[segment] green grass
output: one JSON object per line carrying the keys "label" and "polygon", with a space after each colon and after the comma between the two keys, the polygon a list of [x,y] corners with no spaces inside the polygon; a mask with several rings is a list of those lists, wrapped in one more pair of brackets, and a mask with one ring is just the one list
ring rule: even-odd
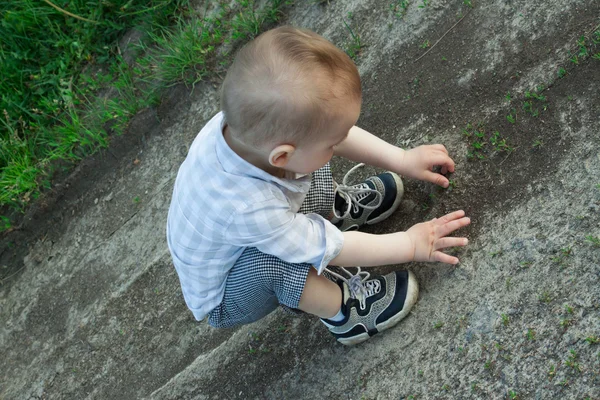
{"label": "green grass", "polygon": [[567,360],[564,363],[574,371],[580,373],[583,371],[582,366],[577,362],[578,358],[578,356],[575,350],[570,350],[570,353]]}
{"label": "green grass", "polygon": [[48,187],[54,160],[75,161],[91,153],[92,149],[107,146],[107,134],[102,128],[102,121],[97,120],[98,113],[88,117],[89,112],[82,89],[86,84],[81,72],[87,66],[111,65],[116,58],[116,40],[131,26],[142,26],[151,31],[157,26],[167,25],[171,16],[184,6],[184,1],[136,0],[113,0],[109,2],[93,2],[82,0],[55,0],[53,4],[80,18],[70,16],[41,1],[31,0],[16,0],[0,3],[0,36],[2,40],[0,47],[0,108],[2,112],[0,128],[0,206],[10,206],[18,210],[39,196],[41,188]]}
{"label": "green grass", "polygon": [[596,344],[600,343],[600,338],[596,336],[593,335],[591,336],[586,337],[585,341],[589,344]]}
{"label": "green grass", "polygon": [[551,295],[548,291],[544,291],[538,295],[538,300],[543,303],[547,304],[551,302],[553,300]]}
{"label": "green grass", "polygon": [[390,11],[398,18],[404,18],[406,15],[410,2],[407,0],[396,0],[391,3],[390,4]]}
{"label": "green grass", "polygon": [[346,52],[351,59],[355,60],[358,56],[362,49],[362,44],[361,39],[359,34],[355,32],[345,20],[343,20],[344,25],[349,33],[351,38],[350,43],[346,47]]}
{"label": "green grass", "polygon": [[599,236],[587,235],[585,238],[587,242],[591,243],[592,245],[596,247],[600,247],[600,238]]}
{"label": "green grass", "polygon": [[510,153],[515,149],[509,145],[506,138],[502,137],[499,131],[495,131],[491,133],[487,131],[484,123],[481,122],[477,124],[468,123],[466,127],[462,131],[463,136],[469,141],[470,147],[467,153],[467,159],[475,159],[484,160],[487,156],[491,156],[502,153]]}
{"label": "green grass", "polygon": [[[65,168],[109,144],[111,135],[123,133],[132,117],[141,109],[159,103],[161,90],[180,81],[192,86],[203,79],[217,75],[229,62],[228,54],[217,55],[218,46],[230,41],[234,47],[254,37],[279,19],[286,0],[268,0],[259,11],[253,0],[236,0],[230,5],[222,4],[211,19],[194,12],[187,0],[116,0],[97,2],[82,0],[57,0],[52,3],[78,17],[73,17],[38,0],[16,0],[0,3],[0,77],[0,158],[0,207],[21,211],[47,187],[58,165]],[[139,56],[131,66],[126,63],[117,44],[119,38],[131,27],[143,33],[144,40],[136,46]],[[0,231],[11,228],[9,217],[0,215]],[[98,96],[99,91],[109,89],[112,95]]]}

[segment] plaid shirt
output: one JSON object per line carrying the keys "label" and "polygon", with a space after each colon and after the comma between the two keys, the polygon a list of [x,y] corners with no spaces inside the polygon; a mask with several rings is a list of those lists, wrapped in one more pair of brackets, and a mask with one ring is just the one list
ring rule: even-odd
{"label": "plaid shirt", "polygon": [[167,241],[180,282],[185,300],[197,320],[201,320],[222,301],[227,275],[246,247],[255,247],[263,253],[270,254],[290,263],[311,263],[320,274],[331,260],[339,254],[343,245],[343,235],[336,227],[319,215],[297,213],[311,185],[311,175],[295,179],[281,179],[273,176],[242,159],[227,144],[222,134],[223,116],[220,112],[208,122],[195,139],[185,160],[179,169],[175,184],[167,221]]}

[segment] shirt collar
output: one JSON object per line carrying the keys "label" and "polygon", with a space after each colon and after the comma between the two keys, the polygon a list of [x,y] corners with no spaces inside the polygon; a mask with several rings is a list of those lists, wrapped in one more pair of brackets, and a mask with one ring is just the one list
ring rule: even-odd
{"label": "shirt collar", "polygon": [[296,179],[284,179],[276,177],[246,161],[231,149],[225,140],[223,134],[223,129],[225,122],[222,111],[220,114],[219,129],[215,131],[216,137],[216,151],[217,157],[223,169],[227,172],[232,174],[255,178],[268,182],[274,183],[292,192],[301,192],[306,191],[310,188],[311,180],[311,174],[306,175]]}

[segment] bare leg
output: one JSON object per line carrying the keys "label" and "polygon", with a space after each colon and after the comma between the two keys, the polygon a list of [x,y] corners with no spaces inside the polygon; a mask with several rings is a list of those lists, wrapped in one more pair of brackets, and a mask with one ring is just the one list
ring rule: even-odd
{"label": "bare leg", "polygon": [[341,306],[342,294],[338,285],[321,275],[319,276],[314,268],[311,268],[308,274],[303,292],[299,304],[299,309],[305,312],[324,318],[330,318],[336,315]]}

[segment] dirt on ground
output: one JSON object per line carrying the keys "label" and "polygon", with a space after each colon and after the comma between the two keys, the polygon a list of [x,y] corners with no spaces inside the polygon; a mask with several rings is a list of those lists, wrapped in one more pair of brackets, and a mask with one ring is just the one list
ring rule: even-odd
{"label": "dirt on ground", "polygon": [[[176,172],[198,130],[218,111],[218,93],[214,83],[200,83],[193,91],[180,85],[170,90],[160,107],[139,112],[125,135],[113,140],[110,149],[83,162],[68,178],[55,182],[54,191],[32,209],[18,229],[3,236],[0,251],[0,399],[256,399],[600,399],[600,246],[592,239],[600,237],[600,60],[579,55],[578,40],[600,28],[600,3],[594,0],[543,1],[509,0],[469,1],[411,1],[401,17],[401,1],[300,2],[287,8],[285,23],[311,28],[344,49],[354,44],[350,30],[361,39],[356,61],[363,80],[363,109],[358,125],[396,145],[409,148],[426,143],[443,143],[458,164],[448,190],[405,179],[405,195],[399,212],[368,231],[378,233],[396,231],[456,209],[464,209],[473,221],[464,234],[471,239],[468,248],[457,251],[462,263],[457,266],[417,263],[376,269],[381,272],[407,267],[416,273],[421,288],[419,301],[410,316],[396,327],[356,347],[340,346],[315,317],[294,317],[279,311],[256,323],[236,329],[217,330],[194,320],[185,305],[165,241],[166,216]],[[336,159],[333,163],[334,175],[339,179],[352,164]]]}

